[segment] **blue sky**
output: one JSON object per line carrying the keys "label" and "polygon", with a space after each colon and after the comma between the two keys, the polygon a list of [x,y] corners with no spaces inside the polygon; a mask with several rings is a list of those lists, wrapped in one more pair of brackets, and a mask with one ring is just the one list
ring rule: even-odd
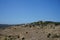
{"label": "blue sky", "polygon": [[27,23],[41,20],[46,21],[56,21],[60,22],[60,0],[0,0],[0,24],[14,24]]}

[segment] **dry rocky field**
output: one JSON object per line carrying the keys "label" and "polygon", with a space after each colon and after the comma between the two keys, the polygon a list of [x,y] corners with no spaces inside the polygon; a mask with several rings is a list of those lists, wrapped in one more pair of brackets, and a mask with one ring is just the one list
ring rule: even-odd
{"label": "dry rocky field", "polygon": [[0,31],[0,40],[60,40],[60,24],[59,23],[47,22],[33,22],[35,23],[31,23],[20,25],[16,25],[4,28],[1,28]]}

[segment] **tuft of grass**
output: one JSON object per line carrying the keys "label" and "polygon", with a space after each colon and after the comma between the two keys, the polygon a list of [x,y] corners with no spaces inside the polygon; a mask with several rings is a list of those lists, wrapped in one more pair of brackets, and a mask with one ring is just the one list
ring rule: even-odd
{"label": "tuft of grass", "polygon": [[60,38],[60,35],[56,34],[55,34],[51,37],[54,38]]}

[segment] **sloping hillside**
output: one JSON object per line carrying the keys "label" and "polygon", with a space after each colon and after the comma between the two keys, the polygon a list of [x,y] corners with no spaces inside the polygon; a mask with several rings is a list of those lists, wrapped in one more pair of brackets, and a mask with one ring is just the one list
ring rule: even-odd
{"label": "sloping hillside", "polygon": [[48,21],[42,22],[44,21],[37,21],[39,22],[35,22],[24,24],[12,25],[14,26],[7,27],[4,29],[0,29],[0,40],[60,40],[60,22],[54,22]]}

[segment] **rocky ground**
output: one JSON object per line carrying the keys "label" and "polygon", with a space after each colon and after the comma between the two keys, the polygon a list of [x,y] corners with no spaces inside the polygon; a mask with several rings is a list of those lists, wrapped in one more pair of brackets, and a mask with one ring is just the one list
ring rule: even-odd
{"label": "rocky ground", "polygon": [[20,25],[8,27],[4,29],[2,29],[4,28],[0,29],[0,40],[60,40],[60,25],[57,25],[57,26],[54,24],[50,24],[52,23],[48,24],[45,26],[41,26],[40,24],[38,25],[30,25],[32,24],[28,25],[30,24],[25,25],[21,25],[19,26]]}

